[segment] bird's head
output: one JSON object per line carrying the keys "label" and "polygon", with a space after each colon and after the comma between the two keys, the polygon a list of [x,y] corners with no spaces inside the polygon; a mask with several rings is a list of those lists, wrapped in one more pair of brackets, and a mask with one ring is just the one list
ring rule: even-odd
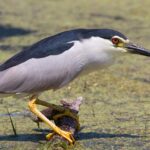
{"label": "bird's head", "polygon": [[106,49],[113,53],[128,53],[137,54],[141,55],[148,56],[150,57],[150,50],[148,50],[144,48],[143,47],[136,44],[129,40],[126,36],[119,32],[114,30],[108,29],[103,29],[99,32],[101,32],[100,35],[102,35],[101,38],[105,39],[105,49]]}

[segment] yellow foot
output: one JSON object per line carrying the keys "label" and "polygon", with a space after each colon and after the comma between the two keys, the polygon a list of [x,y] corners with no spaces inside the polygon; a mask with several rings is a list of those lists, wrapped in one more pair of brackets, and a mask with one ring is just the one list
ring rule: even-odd
{"label": "yellow foot", "polygon": [[[72,134],[69,132],[62,130],[61,131],[60,137],[61,136],[67,140],[70,144],[74,144],[75,142],[75,140]],[[52,132],[54,133],[49,133],[46,137],[47,140],[49,140],[56,134],[58,133]]]}
{"label": "yellow foot", "polygon": [[[32,96],[30,100],[29,105],[30,110],[44,122],[50,127],[52,128],[52,131],[53,129],[55,133],[58,134],[63,137],[67,140],[68,140],[70,144],[72,144],[76,141],[75,140],[71,133],[63,130],[58,127],[51,121],[46,117],[37,109],[36,104],[43,105],[43,106],[47,106],[49,104],[47,103],[39,100],[34,96]],[[50,139],[53,135],[54,134],[50,135],[52,134],[48,135],[48,136]],[[70,114],[70,112],[66,111],[68,112],[64,114]],[[78,117],[76,118],[75,116],[75,119],[78,119]],[[72,117],[73,119],[73,116]]]}
{"label": "yellow foot", "polygon": [[54,132],[52,133],[50,133],[46,135],[46,139],[48,140],[52,139],[52,137],[57,133]]}

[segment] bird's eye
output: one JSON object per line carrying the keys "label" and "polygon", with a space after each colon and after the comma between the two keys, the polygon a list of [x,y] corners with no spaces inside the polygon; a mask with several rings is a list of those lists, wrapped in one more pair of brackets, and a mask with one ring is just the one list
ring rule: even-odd
{"label": "bird's eye", "polygon": [[112,43],[116,45],[119,44],[120,40],[117,38],[112,38]]}

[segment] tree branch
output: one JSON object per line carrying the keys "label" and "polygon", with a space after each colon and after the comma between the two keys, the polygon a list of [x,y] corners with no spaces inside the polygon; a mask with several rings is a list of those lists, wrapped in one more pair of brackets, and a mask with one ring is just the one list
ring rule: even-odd
{"label": "tree branch", "polygon": [[[62,115],[63,112],[58,111],[53,108],[50,107],[41,111],[48,119],[53,120],[54,120],[55,124],[63,130],[67,131],[72,133],[73,137],[75,138],[79,130],[79,122],[74,118],[67,115]],[[82,97],[77,98],[77,99],[70,103],[65,100],[63,100],[59,103],[61,103],[60,107],[62,107],[68,109],[72,115],[76,115],[77,118],[78,116],[79,109],[83,99]],[[59,135],[57,134],[56,134],[52,137],[51,141],[52,143],[59,142],[66,142],[64,143],[69,144],[68,141]],[[40,124],[38,123],[43,121],[35,115],[32,115],[31,118],[32,120],[38,124]],[[58,116],[60,117],[55,117]]]}

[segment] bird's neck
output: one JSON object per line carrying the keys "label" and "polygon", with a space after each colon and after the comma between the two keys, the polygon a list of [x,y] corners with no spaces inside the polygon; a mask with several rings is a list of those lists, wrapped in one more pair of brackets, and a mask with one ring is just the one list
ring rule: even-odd
{"label": "bird's neck", "polygon": [[97,37],[89,39],[89,42],[88,40],[84,41],[83,46],[82,52],[83,50],[84,52],[84,57],[86,61],[85,66],[84,68],[85,72],[91,72],[97,70],[102,69],[112,64],[114,59],[115,55],[105,48],[105,44],[102,43],[106,42],[102,40],[104,39],[96,38]]}

